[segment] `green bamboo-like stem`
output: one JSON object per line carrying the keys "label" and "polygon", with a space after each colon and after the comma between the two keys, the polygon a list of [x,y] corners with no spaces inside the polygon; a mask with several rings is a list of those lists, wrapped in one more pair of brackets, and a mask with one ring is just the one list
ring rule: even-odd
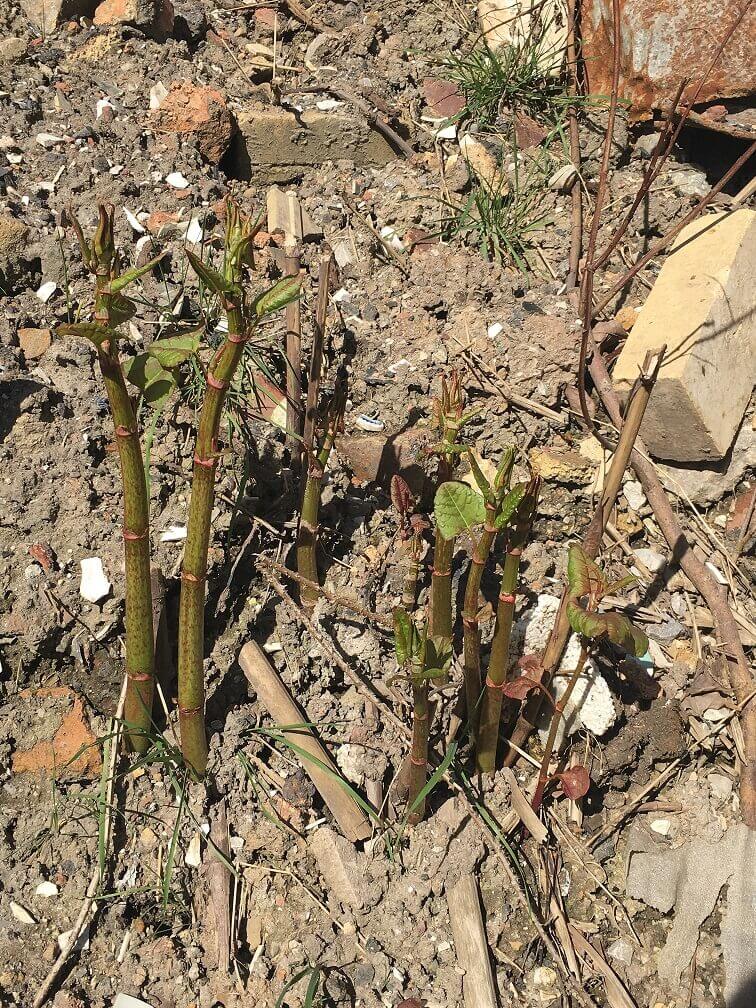
{"label": "green bamboo-like stem", "polygon": [[497,530],[494,523],[496,511],[494,506],[486,503],[486,519],[483,529],[474,546],[466,583],[462,615],[463,619],[463,658],[465,693],[469,735],[473,744],[477,736],[478,712],[482,688],[480,666],[480,635],[478,615],[479,594],[483,571],[487,562],[497,534]]}
{"label": "green bamboo-like stem", "polygon": [[508,550],[505,558],[498,601],[496,621],[488,672],[482,697],[476,758],[478,771],[482,773],[492,773],[495,768],[497,746],[502,703],[502,688],[506,680],[512,624],[514,615],[521,549],[516,547]]}
{"label": "green bamboo-like stem", "polygon": [[540,807],[545,789],[549,779],[549,769],[559,726],[572,693],[583,671],[587,658],[587,650],[583,645],[577,665],[571,676],[564,693],[560,700],[555,704],[549,732],[539,772],[538,780],[532,802],[533,809],[537,812]]}
{"label": "green bamboo-like stem", "polygon": [[205,690],[204,685],[204,610],[208,552],[218,456],[218,433],[227,390],[242,357],[245,343],[251,333],[246,328],[240,304],[227,301],[225,305],[228,322],[228,334],[207,369],[207,387],[200,414],[195,447],[192,486],[181,580],[181,592],[179,612],[178,701],[182,750],[185,760],[200,777],[205,774],[208,750],[204,717]]}
{"label": "green bamboo-like stem", "polygon": [[425,817],[425,799],[414,807],[427,781],[427,768],[430,712],[428,695],[429,691],[428,679],[424,675],[424,661],[422,657],[413,660],[412,677],[413,709],[413,719],[409,774],[408,808],[409,812],[408,820],[410,824],[417,824]]}
{"label": "green bamboo-like stem", "polygon": [[[300,577],[312,583],[319,584],[316,553],[319,524],[319,510],[323,476],[335,439],[335,425],[329,425],[321,450],[314,461],[310,462],[303,494],[297,542],[297,569]],[[300,587],[300,600],[305,607],[312,608],[319,597],[319,591],[302,583]]]}
{"label": "green bamboo-like stem", "polygon": [[[125,565],[126,689],[124,712],[129,745],[137,752],[144,753],[148,750],[154,688],[154,643],[152,621],[152,599],[150,574],[149,508],[143,461],[135,413],[127,389],[119,357],[116,336],[104,341],[97,348],[98,363],[106,389],[115,428],[124,497],[123,530]],[[95,281],[95,321],[109,327],[108,292],[108,277],[99,272]]]}

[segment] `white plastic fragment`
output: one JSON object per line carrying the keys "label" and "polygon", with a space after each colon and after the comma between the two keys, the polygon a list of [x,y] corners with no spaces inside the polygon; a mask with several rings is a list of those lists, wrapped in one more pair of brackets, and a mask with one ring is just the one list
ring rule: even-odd
{"label": "white plastic fragment", "polygon": [[151,87],[149,94],[149,108],[152,110],[157,110],[168,93],[167,88],[159,81]]}
{"label": "white plastic fragment", "polygon": [[59,894],[59,890],[56,884],[49,881],[43,881],[35,888],[35,895],[47,898],[55,897]]}
{"label": "white plastic fragment", "polygon": [[47,303],[58,288],[56,283],[53,281],[46,281],[40,286],[36,292],[36,295],[41,302]]}
{"label": "white plastic fragment", "polygon": [[96,603],[108,595],[112,587],[104,571],[102,560],[96,557],[82,559],[80,563],[81,569],[80,596],[91,603]]}
{"label": "white plastic fragment", "polygon": [[165,181],[172,187],[179,190],[183,190],[189,187],[189,182],[180,172],[176,171],[177,172],[172,172],[167,175]]}
{"label": "white plastic fragment", "polygon": [[457,135],[457,126],[454,124],[448,124],[438,129],[435,134],[435,140],[454,140]]}
{"label": "white plastic fragment", "polygon": [[160,534],[160,542],[178,542],[186,539],[187,533],[187,529],[186,525],[172,524],[165,531]]}
{"label": "white plastic fragment", "polygon": [[359,414],[355,421],[355,425],[362,430],[372,432],[379,432],[383,430],[385,426],[385,422],[374,416],[369,416],[365,414]]}
{"label": "white plastic fragment", "polygon": [[15,920],[23,924],[36,924],[37,922],[36,918],[27,910],[24,907],[12,900],[9,903],[11,913]]}

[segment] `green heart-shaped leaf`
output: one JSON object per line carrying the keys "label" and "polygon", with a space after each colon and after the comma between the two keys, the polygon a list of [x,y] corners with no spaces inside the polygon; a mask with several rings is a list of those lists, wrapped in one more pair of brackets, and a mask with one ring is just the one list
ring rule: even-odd
{"label": "green heart-shaped leaf", "polygon": [[438,529],[444,539],[452,539],[464,530],[469,530],[485,521],[485,505],[483,497],[467,484],[460,481],[449,481],[441,485],[437,490],[434,502],[434,515]]}

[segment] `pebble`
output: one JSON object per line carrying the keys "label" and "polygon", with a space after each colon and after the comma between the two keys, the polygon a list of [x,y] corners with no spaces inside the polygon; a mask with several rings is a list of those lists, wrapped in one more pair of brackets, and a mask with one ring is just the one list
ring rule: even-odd
{"label": "pebble", "polygon": [[671,830],[672,822],[668,819],[658,819],[650,821],[650,829],[657,834],[664,837],[668,836]]}
{"label": "pebble", "polygon": [[661,554],[649,548],[641,548],[634,551],[634,555],[650,572],[657,572],[662,570],[666,565],[666,558]]}
{"label": "pebble", "polygon": [[58,886],[49,881],[43,881],[35,888],[35,895],[47,898],[56,897],[59,893]]}
{"label": "pebble", "polygon": [[46,303],[48,302],[57,289],[57,284],[53,281],[47,281],[42,284],[36,292],[36,296],[41,302]]}
{"label": "pebble", "polygon": [[611,944],[607,950],[609,956],[614,959],[626,965],[631,965],[635,949],[633,945],[626,939],[620,938]]}
{"label": "pebble", "polygon": [[639,481],[627,480],[623,487],[623,492],[626,500],[631,509],[637,513],[647,504],[646,498],[643,492],[641,483]]}
{"label": "pebble", "polygon": [[36,918],[27,910],[23,906],[12,900],[9,903],[11,913],[15,920],[23,924],[36,924],[37,922]]}
{"label": "pebble", "polygon": [[713,797],[718,800],[723,802],[728,800],[731,796],[733,792],[733,781],[728,777],[722,774],[716,773],[710,773],[707,778],[708,783]]}

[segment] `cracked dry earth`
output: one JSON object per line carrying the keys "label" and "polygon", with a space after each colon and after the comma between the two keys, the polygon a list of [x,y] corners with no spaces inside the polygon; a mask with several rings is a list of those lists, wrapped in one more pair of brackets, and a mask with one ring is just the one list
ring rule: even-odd
{"label": "cracked dry earth", "polygon": [[[558,1005],[561,974],[577,955],[583,993],[601,1007],[721,1008],[751,922],[741,870],[755,854],[738,821],[734,739],[726,732],[704,746],[661,791],[589,853],[585,840],[670,761],[684,754],[730,705],[707,612],[671,558],[639,486],[629,474],[613,520],[619,539],[606,561],[620,575],[639,559],[652,578],[628,594],[652,643],[647,663],[602,663],[614,710],[612,728],[599,738],[580,728],[571,741],[574,759],[590,764],[593,785],[581,808],[555,799],[550,820],[561,854],[555,878],[546,877],[537,841],[510,820],[509,786],[498,773],[478,797],[492,832],[444,780],[433,789],[426,822],[407,830],[393,783],[407,750],[406,733],[345,676],[334,655],[381,688],[407,726],[410,702],[384,625],[402,591],[387,481],[394,468],[412,472],[422,494],[431,484],[420,452],[386,462],[384,438],[417,426],[428,444],[428,408],[442,372],[458,366],[478,414],[470,427],[481,453],[494,459],[512,442],[545,476],[533,537],[524,554],[519,630],[562,592],[568,543],[584,532],[607,462],[571,415],[579,332],[573,301],[564,291],[570,236],[569,195],[546,187],[526,269],[490,258],[446,228],[450,203],[462,203],[475,183],[454,135],[438,139],[440,61],[475,37],[474,4],[321,3],[311,19],[297,7],[107,2],[50,4],[42,32],[36,4],[5,3],[0,11],[0,918],[0,1005],[30,1006],[78,914],[90,877],[104,859],[95,915],[50,997],[56,1008],[106,1008],[122,992],[156,1008],[263,1006],[314,1004],[451,1008],[463,1005],[463,978],[448,903],[459,878],[477,876],[492,970],[501,1004]],[[167,251],[162,266],[141,280],[123,351],[135,354],[171,321],[197,319],[206,305],[182,255],[184,246],[217,250],[226,196],[268,214],[256,242],[257,270],[266,279],[279,276],[288,235],[277,229],[287,191],[295,193],[304,278],[303,350],[309,353],[319,258],[327,245],[334,251],[327,343],[330,381],[340,366],[350,382],[346,429],[328,471],[322,498],[320,567],[328,588],[385,618],[382,625],[321,601],[314,616],[324,639],[315,640],[281,601],[255,562],[259,555],[284,562],[296,536],[299,491],[281,430],[261,420],[248,387],[228,418],[211,541],[205,663],[211,748],[208,787],[186,780],[171,759],[176,737],[174,654],[164,670],[161,739],[146,760],[118,760],[109,849],[101,851],[103,758],[120,690],[124,614],[120,490],[112,427],[89,345],[58,335],[57,326],[89,311],[90,283],[65,220],[68,212],[92,227],[98,201],[115,204],[118,243],[130,265]],[[236,661],[250,638],[260,643],[330,750],[345,781],[375,804],[385,798],[386,826],[356,845],[346,841],[295,756],[270,737],[271,719]],[[174,629],[197,400],[196,376],[187,371],[166,411],[139,415],[153,430],[150,486],[153,558],[167,580],[167,626]],[[716,566],[747,530],[751,472],[745,448],[725,474],[685,474],[700,512],[699,545]],[[634,259],[713,183],[688,147],[679,149],[620,253]],[[613,150],[612,203],[627,206],[640,181],[650,128],[620,123]],[[574,932],[554,931],[561,962],[542,944],[502,857],[543,918],[561,906]],[[632,325],[658,269],[656,262],[610,311],[615,343]],[[605,113],[599,104],[581,124],[585,182],[594,193]],[[753,647],[752,557],[746,550],[731,573],[743,608],[745,642]],[[109,590],[95,603],[80,595],[81,561],[99,558]],[[282,319],[265,332],[269,378],[284,383]],[[370,125],[363,108],[376,109],[416,153],[410,159]],[[497,578],[484,578],[484,647],[491,637]],[[607,290],[625,266],[618,251],[596,282]],[[704,868],[709,858],[729,859],[735,874],[711,878]],[[448,752],[446,704],[433,743],[438,759]],[[227,841],[228,873],[214,856],[209,832]],[[568,160],[559,142],[543,151],[553,172]],[[462,542],[453,569],[455,591],[464,575],[468,544]],[[498,394],[502,385],[528,402],[517,407]],[[516,771],[523,789],[533,780],[526,761]]]}

